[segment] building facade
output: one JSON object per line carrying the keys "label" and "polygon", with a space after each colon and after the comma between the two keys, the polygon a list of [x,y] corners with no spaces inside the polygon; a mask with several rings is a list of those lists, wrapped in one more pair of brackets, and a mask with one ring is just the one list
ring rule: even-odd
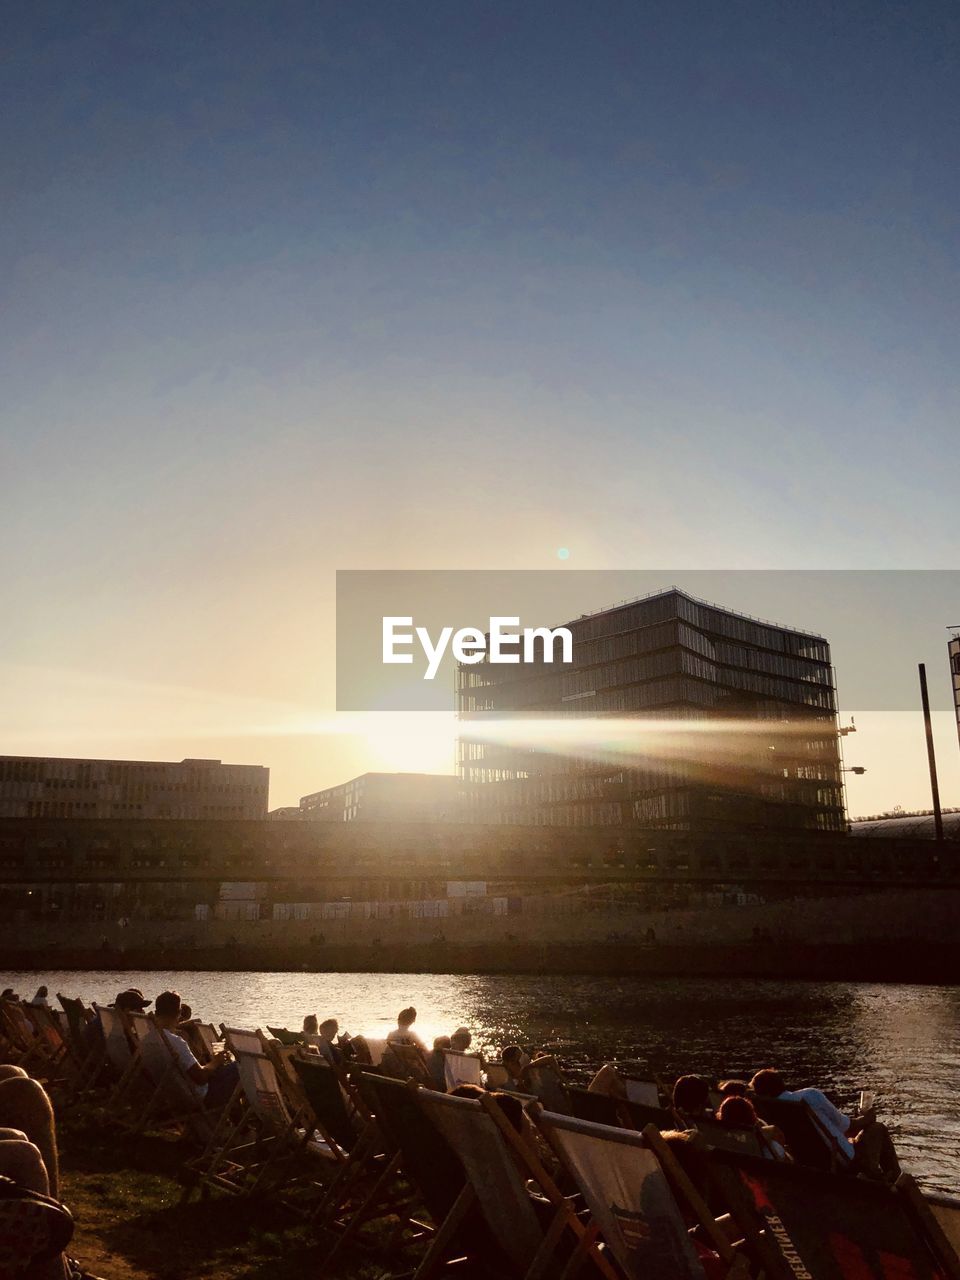
{"label": "building facade", "polygon": [[417,822],[454,821],[458,814],[458,780],[456,776],[415,773],[367,773],[347,782],[301,798],[299,817],[315,821],[337,822],[346,821]]}
{"label": "building facade", "polygon": [[[566,623],[573,636],[573,662],[532,666],[464,665],[458,670],[457,701],[461,727],[459,764],[467,813],[472,821],[582,826],[620,825],[681,830],[758,829],[843,832],[846,828],[837,729],[837,708],[829,645],[823,637],[771,625],[697,600],[674,588],[656,595]],[[559,737],[571,746],[549,751],[524,736],[522,720],[564,720],[589,719],[579,736],[568,724]]]}
{"label": "building facade", "polygon": [[180,762],[129,761],[0,756],[0,817],[29,818],[261,819],[267,816],[269,769],[264,766],[223,764],[220,760],[186,759]]}
{"label": "building facade", "polygon": [[948,651],[955,711],[958,733],[960,737],[960,633],[950,639],[948,643]]}

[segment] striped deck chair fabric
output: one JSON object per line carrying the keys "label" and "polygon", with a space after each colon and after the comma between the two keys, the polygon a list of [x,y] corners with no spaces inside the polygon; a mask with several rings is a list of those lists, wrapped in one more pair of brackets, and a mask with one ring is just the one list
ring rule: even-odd
{"label": "striped deck chair fabric", "polygon": [[703,1270],[682,1215],[660,1163],[641,1135],[632,1131],[538,1111],[536,1121],[580,1189],[601,1234],[627,1276],[641,1280],[703,1280]]}
{"label": "striped deck chair fabric", "polygon": [[449,1092],[463,1084],[482,1086],[481,1060],[479,1055],[462,1053],[451,1050],[444,1050],[443,1055],[445,1088]]}

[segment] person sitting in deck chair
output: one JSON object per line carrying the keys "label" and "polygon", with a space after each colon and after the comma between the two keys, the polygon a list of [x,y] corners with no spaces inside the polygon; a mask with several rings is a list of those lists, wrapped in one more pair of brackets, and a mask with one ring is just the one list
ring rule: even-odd
{"label": "person sitting in deck chair", "polygon": [[344,1058],[343,1052],[335,1042],[339,1029],[339,1024],[336,1018],[328,1018],[319,1024],[319,1032],[316,1044],[320,1054],[331,1066],[339,1066],[343,1064]]}
{"label": "person sitting in deck chair", "polygon": [[509,1045],[503,1049],[501,1056],[501,1063],[508,1075],[509,1080],[505,1087],[512,1089],[522,1089],[524,1082],[523,1074],[532,1059],[517,1045]]}
{"label": "person sitting in deck chair", "polygon": [[472,1034],[466,1027],[458,1027],[450,1038],[450,1048],[456,1052],[463,1053],[467,1052],[472,1042]]}
{"label": "person sitting in deck chair", "polygon": [[698,1119],[713,1118],[713,1112],[709,1105],[709,1084],[702,1076],[689,1074],[680,1077],[675,1083],[672,1095],[672,1107],[679,1117],[693,1126]]}
{"label": "person sitting in deck chair", "polygon": [[789,1091],[781,1073],[773,1068],[766,1068],[756,1073],[750,1083],[757,1096],[789,1102],[803,1102],[809,1107],[822,1127],[834,1138],[841,1155],[850,1161],[853,1170],[875,1180],[892,1184],[900,1176],[901,1168],[887,1128],[876,1119],[876,1113],[872,1108],[861,1116],[851,1118],[839,1111],[819,1089],[810,1087]]}
{"label": "person sitting in deck chair", "polygon": [[783,1135],[773,1126],[766,1126],[762,1123],[749,1099],[738,1095],[732,1095],[725,1098],[716,1112],[716,1120],[726,1128],[762,1134],[761,1149],[764,1158],[775,1159],[783,1161],[788,1159],[783,1143]]}
{"label": "person sitting in deck chair", "polygon": [[731,1097],[747,1097],[751,1088],[746,1081],[735,1079],[731,1079],[721,1082],[718,1087],[718,1091],[722,1098]]}
{"label": "person sitting in deck chair", "polygon": [[320,1039],[319,1030],[319,1022],[316,1014],[309,1014],[304,1017],[302,1027],[302,1040],[305,1045],[317,1047]]}
{"label": "person sitting in deck chair", "polygon": [[622,1100],[627,1099],[627,1091],[626,1084],[615,1065],[607,1063],[600,1068],[588,1085],[588,1092],[595,1093]]}
{"label": "person sitting in deck chair", "polygon": [[426,1054],[426,1046],[416,1033],[412,1030],[412,1026],[416,1019],[417,1013],[415,1007],[411,1006],[400,1011],[397,1020],[398,1026],[389,1032],[386,1038],[388,1044],[410,1045],[418,1048]]}
{"label": "person sitting in deck chair", "polygon": [[221,1055],[217,1055],[206,1065],[200,1064],[186,1043],[177,1032],[181,1008],[181,1000],[178,992],[166,991],[156,997],[154,1020],[174,1052],[181,1070],[207,1108],[216,1108],[225,1106],[232,1096],[239,1081],[239,1068],[235,1062],[224,1062]]}
{"label": "person sitting in deck chair", "polygon": [[438,1089],[442,1090],[446,1089],[444,1050],[451,1048],[451,1037],[444,1035],[434,1038],[432,1051],[427,1055],[427,1067]]}

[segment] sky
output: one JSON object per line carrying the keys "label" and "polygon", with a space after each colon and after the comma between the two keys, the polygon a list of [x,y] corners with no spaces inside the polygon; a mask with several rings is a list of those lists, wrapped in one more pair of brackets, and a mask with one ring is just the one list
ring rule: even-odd
{"label": "sky", "polygon": [[[270,765],[274,805],[373,768],[451,768],[451,718],[335,714],[334,576],[337,569],[953,568],[957,486],[960,11],[951,3],[435,3],[50,3],[5,6],[0,103],[0,753],[217,758]],[[876,761],[849,798],[856,813],[927,803],[926,762],[914,729],[878,731],[863,747]],[[960,757],[950,715],[937,720],[943,802],[960,804]],[[940,684],[948,678],[943,651],[923,656]],[[944,601],[942,623],[960,622],[960,601]]]}

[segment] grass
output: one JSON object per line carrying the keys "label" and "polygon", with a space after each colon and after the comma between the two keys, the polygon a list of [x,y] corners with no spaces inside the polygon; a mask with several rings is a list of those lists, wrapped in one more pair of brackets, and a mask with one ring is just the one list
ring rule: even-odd
{"label": "grass", "polygon": [[184,1188],[179,1176],[184,1157],[180,1143],[159,1134],[146,1134],[137,1144],[77,1114],[59,1123],[61,1158],[61,1197],[75,1217],[76,1231],[69,1251],[92,1273],[107,1280],[284,1280],[319,1274],[340,1280],[390,1280],[398,1272],[356,1255],[344,1257],[335,1270],[324,1269],[321,1263],[332,1242],[320,1239],[294,1215],[276,1204],[216,1194],[181,1203]]}

